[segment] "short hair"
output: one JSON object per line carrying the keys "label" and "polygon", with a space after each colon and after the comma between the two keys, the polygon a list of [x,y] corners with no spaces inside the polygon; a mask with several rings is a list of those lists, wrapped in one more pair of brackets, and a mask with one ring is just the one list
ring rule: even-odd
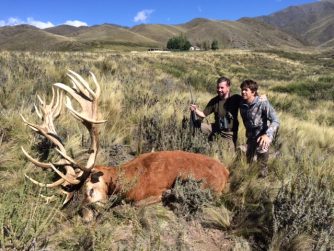
{"label": "short hair", "polygon": [[256,82],[252,80],[248,79],[249,80],[245,80],[241,83],[240,88],[242,89],[249,88],[253,93],[254,91],[256,96],[258,95],[257,90],[258,90],[258,86],[257,82]]}
{"label": "short hair", "polygon": [[223,77],[219,77],[217,80],[216,85],[219,86],[217,85],[223,82],[226,82],[228,87],[229,86],[231,85],[231,82],[229,78],[222,76]]}

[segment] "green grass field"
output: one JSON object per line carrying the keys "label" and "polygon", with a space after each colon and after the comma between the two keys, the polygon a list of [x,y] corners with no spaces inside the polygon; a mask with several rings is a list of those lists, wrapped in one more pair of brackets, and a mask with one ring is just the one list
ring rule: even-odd
{"label": "green grass field", "polygon": [[[315,52],[222,50],[213,52],[161,53],[131,52],[0,52],[0,250],[334,250],[334,244],[334,101],[334,59]],[[125,159],[114,149],[130,149],[134,155],[149,151],[178,149],[199,152],[215,157],[228,166],[231,173],[229,190],[220,198],[213,200],[199,200],[201,210],[191,217],[175,213],[160,204],[139,208],[124,204],[112,207],[99,208],[99,216],[93,223],[85,223],[78,214],[79,206],[61,209],[63,195],[56,190],[37,187],[27,180],[24,173],[46,182],[53,180],[51,174],[33,166],[24,156],[19,147],[24,146],[32,155],[42,157],[41,139],[32,133],[21,120],[20,113],[29,120],[38,123],[38,119],[33,109],[37,94],[50,98],[52,83],[70,83],[66,73],[69,68],[87,78],[91,70],[97,77],[102,87],[100,102],[101,117],[108,120],[101,128],[101,146],[97,163],[106,165],[122,163]],[[257,178],[257,169],[248,167],[243,159],[236,161],[234,152],[230,151],[218,140],[210,145],[203,136],[190,137],[182,128],[182,119],[189,116],[190,92],[187,83],[191,83],[196,102],[202,109],[215,93],[215,80],[222,75],[232,78],[232,91],[239,94],[239,85],[245,79],[252,79],[260,83],[260,93],[266,95],[278,113],[281,123],[278,137],[273,146],[269,166],[269,176],[264,179]],[[66,147],[75,158],[86,145],[87,133],[66,111],[56,123],[56,128]],[[244,128],[241,124],[239,131],[239,144],[245,144]],[[198,189],[193,187],[189,194],[204,196]],[[52,151],[47,160],[57,157]],[[48,202],[44,196],[54,197]]]}

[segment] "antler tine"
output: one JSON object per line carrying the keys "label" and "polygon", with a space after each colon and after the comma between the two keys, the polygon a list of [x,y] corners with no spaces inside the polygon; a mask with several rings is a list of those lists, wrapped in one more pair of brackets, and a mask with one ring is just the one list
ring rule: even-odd
{"label": "antler tine", "polygon": [[106,122],[106,120],[99,120],[101,121],[94,120],[90,117],[94,117],[93,116],[89,116],[89,114],[83,112],[81,113],[78,112],[73,108],[71,100],[67,97],[66,99],[66,103],[65,105],[69,110],[73,116],[77,119],[82,122],[86,121],[92,124],[101,124]]}
{"label": "antler tine", "polygon": [[52,90],[52,96],[49,106],[52,107],[54,106],[55,95],[55,91],[53,87],[51,88]]}
{"label": "antler tine", "polygon": [[63,205],[64,205],[71,200],[74,194],[75,193],[71,192],[64,191],[62,192],[66,194],[66,197],[63,203]]}
{"label": "antler tine", "polygon": [[[51,168],[63,179],[69,183],[75,185],[75,184],[79,184],[80,182],[80,180],[78,180],[69,176],[68,177],[69,172],[65,173],[67,174],[65,175],[61,172],[52,164],[51,163]],[[69,168],[71,171],[72,173],[72,169],[74,174],[75,173],[73,169],[71,168]],[[68,168],[68,167],[67,165],[66,168]]]}
{"label": "antler tine", "polygon": [[67,74],[76,85],[80,91],[84,89],[83,94],[88,93],[92,96],[90,97],[86,97],[89,98],[90,100],[94,100],[96,99],[96,95],[92,89],[90,87],[86,80],[81,77],[80,75],[75,72],[71,70],[70,69],[68,74]]}
{"label": "antler tine", "polygon": [[27,125],[33,130],[37,132],[39,131],[35,128],[35,125],[27,121],[21,113],[20,115],[25,124]]}
{"label": "antler tine", "polygon": [[100,85],[99,85],[95,75],[91,72],[89,72],[92,77],[94,83],[96,87],[95,92],[95,98],[98,99],[100,95],[101,91]]}
{"label": "antler tine", "polygon": [[37,106],[35,105],[37,104],[34,104],[34,108],[36,113],[41,120],[43,119],[43,116],[41,112]]}
{"label": "antler tine", "polygon": [[[57,96],[56,101],[56,103],[54,111],[54,118],[58,118],[60,114],[62,107],[63,94],[58,88],[56,92],[57,93],[56,98]],[[53,86],[52,89],[54,89]]]}
{"label": "antler tine", "polygon": [[39,186],[44,187],[45,187],[51,188],[56,187],[61,185],[66,181],[63,179],[62,178],[52,183],[42,183],[35,180],[29,176],[25,174],[25,177],[31,181],[33,183]]}
{"label": "antler tine", "polygon": [[30,162],[31,162],[37,166],[41,167],[42,168],[51,168],[51,167],[50,163],[44,163],[37,160],[29,155],[23,147],[21,147],[21,149],[24,154]]}
{"label": "antler tine", "polygon": [[41,105],[44,106],[45,104],[45,100],[43,99],[38,95],[37,96],[37,97]]}

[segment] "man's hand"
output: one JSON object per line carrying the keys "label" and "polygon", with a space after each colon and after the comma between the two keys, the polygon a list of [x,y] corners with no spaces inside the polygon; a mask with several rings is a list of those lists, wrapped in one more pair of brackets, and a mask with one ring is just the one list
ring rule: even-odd
{"label": "man's hand", "polygon": [[268,136],[267,134],[263,134],[265,135],[261,135],[257,140],[257,142],[260,144],[258,145],[264,149],[268,149],[271,142],[271,140]]}
{"label": "man's hand", "polygon": [[268,100],[266,95],[264,94],[259,96],[259,101],[267,101]]}
{"label": "man's hand", "polygon": [[191,104],[190,106],[190,110],[195,112],[196,114],[197,115],[202,118],[205,118],[206,117],[204,113],[198,109],[198,106],[194,104]]}
{"label": "man's hand", "polygon": [[196,111],[197,109],[197,105],[193,104],[190,105],[190,110],[192,111]]}

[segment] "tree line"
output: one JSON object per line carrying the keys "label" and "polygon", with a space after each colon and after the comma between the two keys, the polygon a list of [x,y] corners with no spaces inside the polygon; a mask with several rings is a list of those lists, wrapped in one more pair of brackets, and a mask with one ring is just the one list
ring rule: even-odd
{"label": "tree line", "polygon": [[[186,36],[182,34],[181,35],[170,38],[167,43],[167,49],[171,50],[175,50],[186,51],[190,49],[192,45],[189,40],[187,40]],[[201,43],[196,43],[196,46],[203,50],[215,50],[219,49],[219,44],[217,40],[213,40],[212,42],[208,41],[204,41]]]}

